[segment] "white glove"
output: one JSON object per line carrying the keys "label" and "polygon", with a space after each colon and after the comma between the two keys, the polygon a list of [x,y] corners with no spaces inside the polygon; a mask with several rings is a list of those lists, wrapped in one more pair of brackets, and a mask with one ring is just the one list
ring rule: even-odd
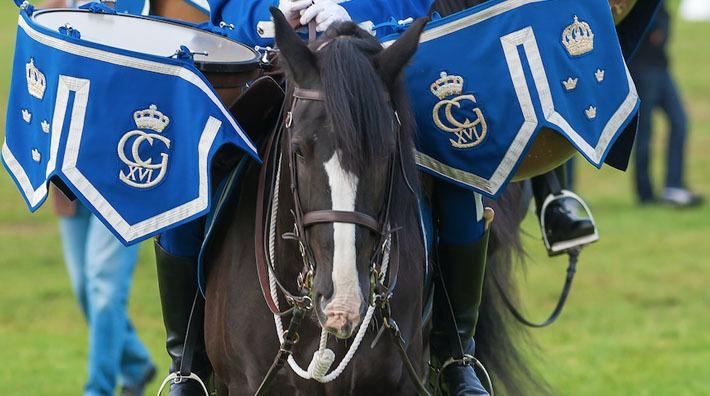
{"label": "white glove", "polygon": [[305,26],[314,19],[316,23],[316,29],[319,33],[325,31],[332,23],[344,21],[350,21],[351,17],[345,9],[332,0],[315,0],[313,5],[307,8],[302,14],[300,20],[300,24]]}
{"label": "white glove", "polygon": [[299,26],[299,19],[304,10],[313,4],[313,0],[280,0],[278,7],[292,26],[295,27]]}

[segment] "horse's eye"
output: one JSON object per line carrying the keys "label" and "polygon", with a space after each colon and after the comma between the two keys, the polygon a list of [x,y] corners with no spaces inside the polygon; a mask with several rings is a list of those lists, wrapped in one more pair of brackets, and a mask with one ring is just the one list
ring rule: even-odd
{"label": "horse's eye", "polygon": [[301,146],[297,144],[296,144],[292,146],[292,152],[298,157],[302,159],[304,158],[303,152]]}

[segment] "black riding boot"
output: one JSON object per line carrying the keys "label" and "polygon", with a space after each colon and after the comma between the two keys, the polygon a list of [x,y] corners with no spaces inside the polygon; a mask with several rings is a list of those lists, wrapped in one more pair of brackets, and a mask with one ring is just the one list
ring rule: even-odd
{"label": "black riding boot", "polygon": [[[158,280],[163,318],[166,331],[166,349],[172,360],[170,368],[171,373],[179,372],[184,377],[191,372],[197,374],[206,385],[212,373],[212,369],[205,350],[203,330],[204,312],[204,299],[198,293],[197,287],[196,260],[170,255],[156,241],[155,248]],[[199,382],[191,379],[182,379],[182,381],[171,383],[169,396],[203,396],[205,392]],[[191,312],[194,312],[192,320],[196,322],[190,327],[194,334],[189,334],[190,339],[195,342],[188,342],[185,349],[187,333]],[[191,309],[195,303],[195,310]]]}
{"label": "black riding boot", "polygon": [[[550,256],[562,253],[572,248],[593,242],[598,239],[596,232],[596,226],[583,205],[580,198],[575,195],[566,196],[563,192],[566,187],[566,174],[564,164],[549,172],[531,179],[536,208],[536,213],[540,221],[544,239]],[[543,204],[549,198],[549,204],[543,209]],[[587,217],[580,216],[580,212],[586,214]]]}
{"label": "black riding boot", "polygon": [[432,361],[434,367],[442,369],[438,377],[450,396],[489,395],[475,373],[473,363],[466,355],[474,356],[475,346],[473,338],[476,327],[481,300],[488,240],[488,230],[480,240],[465,245],[452,245],[440,243],[438,247],[438,259],[440,271],[440,282],[436,284],[431,341]]}

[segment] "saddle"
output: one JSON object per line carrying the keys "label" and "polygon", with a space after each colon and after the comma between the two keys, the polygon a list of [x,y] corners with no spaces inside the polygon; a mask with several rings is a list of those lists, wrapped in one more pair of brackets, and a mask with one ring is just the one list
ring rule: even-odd
{"label": "saddle", "polygon": [[[213,162],[213,175],[218,174],[222,176],[213,177],[213,185],[217,186],[214,193],[212,209],[207,216],[205,224],[205,235],[198,259],[198,280],[200,291],[204,294],[204,287],[206,278],[203,263],[206,252],[218,241],[217,237],[223,237],[239,198],[240,183],[248,164],[251,163],[251,157],[244,155],[239,150],[223,150],[217,153]],[[269,76],[264,76],[253,82],[249,87],[237,100],[230,111],[244,129],[252,141],[256,142],[261,154],[264,149],[265,143],[280,121],[280,110],[284,100],[284,91],[280,84],[273,78]]]}

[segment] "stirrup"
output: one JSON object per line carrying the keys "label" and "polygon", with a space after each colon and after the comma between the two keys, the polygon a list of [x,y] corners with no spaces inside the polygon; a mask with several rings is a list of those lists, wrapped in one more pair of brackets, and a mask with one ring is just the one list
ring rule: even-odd
{"label": "stirrup", "polygon": [[470,354],[462,354],[464,355],[460,358],[449,357],[440,367],[435,367],[430,364],[430,368],[435,373],[434,396],[437,396],[441,387],[441,377],[444,370],[452,365],[457,365],[470,366],[475,372],[475,367],[479,368],[484,375],[488,386],[486,389],[490,396],[495,396],[493,384],[492,380],[485,366],[477,358]]}
{"label": "stirrup", "polygon": [[169,374],[163,381],[158,389],[157,396],[161,395],[166,385],[170,384],[170,385],[188,381],[188,380],[192,380],[197,381],[200,385],[206,396],[210,396],[206,386],[200,377],[193,372],[186,376],[181,375],[178,371]]}
{"label": "stirrup", "polygon": [[[540,210],[540,225],[544,243],[549,255],[552,256],[558,255],[574,249],[579,249],[598,240],[599,238],[598,229],[590,209],[583,199],[576,194],[568,190],[562,189],[560,193],[555,195],[551,194],[547,196]],[[592,232],[556,241],[550,241],[550,233],[548,233],[545,222],[548,206],[554,202],[558,202],[566,208],[570,209],[565,203],[573,202],[576,210],[584,212],[582,219],[589,220],[593,228]]]}

